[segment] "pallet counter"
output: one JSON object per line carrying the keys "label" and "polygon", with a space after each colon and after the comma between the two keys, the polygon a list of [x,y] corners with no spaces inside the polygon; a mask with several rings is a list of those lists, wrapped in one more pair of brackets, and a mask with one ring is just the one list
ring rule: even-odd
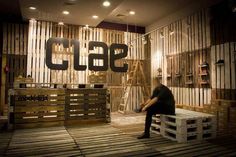
{"label": "pallet counter", "polygon": [[76,89],[58,88],[18,88],[16,89],[9,90],[9,103],[10,107],[9,118],[9,124],[16,128],[23,128],[42,127],[64,125],[77,124],[82,122],[86,123],[90,121],[96,121],[109,122],[110,120],[109,95],[107,88],[81,88]]}

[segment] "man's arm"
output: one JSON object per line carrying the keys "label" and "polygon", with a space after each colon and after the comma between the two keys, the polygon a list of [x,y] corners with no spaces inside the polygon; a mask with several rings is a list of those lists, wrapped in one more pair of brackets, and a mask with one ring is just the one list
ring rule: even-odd
{"label": "man's arm", "polygon": [[149,99],[149,102],[146,104],[145,105],[142,109],[143,112],[147,110],[146,109],[154,104],[158,101],[158,97],[154,97],[153,99]]}
{"label": "man's arm", "polygon": [[146,102],[142,103],[141,106],[142,108],[146,105],[151,101],[150,97]]}

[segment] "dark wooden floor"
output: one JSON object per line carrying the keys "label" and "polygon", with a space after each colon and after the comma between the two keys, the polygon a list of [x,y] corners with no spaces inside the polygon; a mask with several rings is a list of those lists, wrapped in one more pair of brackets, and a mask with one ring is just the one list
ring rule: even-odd
{"label": "dark wooden floor", "polygon": [[120,156],[133,156],[137,157],[150,156],[223,156],[236,156],[236,140],[231,137],[224,137],[209,141],[195,142],[182,144],[171,141],[155,134],[151,134],[151,138],[149,139],[138,140],[136,137],[142,132],[143,124],[127,125],[99,124],[99,125],[68,127],[59,127],[43,128],[31,129],[17,130],[11,133],[0,133],[0,156],[113,156],[111,157]]}

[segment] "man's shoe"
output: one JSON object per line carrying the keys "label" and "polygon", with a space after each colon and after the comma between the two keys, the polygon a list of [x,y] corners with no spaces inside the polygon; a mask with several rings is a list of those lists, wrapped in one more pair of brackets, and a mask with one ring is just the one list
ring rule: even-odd
{"label": "man's shoe", "polygon": [[150,134],[147,134],[143,133],[143,134],[137,137],[137,139],[139,139],[150,138]]}

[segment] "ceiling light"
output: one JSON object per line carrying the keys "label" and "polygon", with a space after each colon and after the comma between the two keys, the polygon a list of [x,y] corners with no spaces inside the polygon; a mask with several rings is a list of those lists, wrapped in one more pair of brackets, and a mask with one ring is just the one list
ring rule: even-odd
{"label": "ceiling light", "polygon": [[29,7],[30,10],[36,10],[36,7],[30,6],[32,7]]}
{"label": "ceiling light", "polygon": [[103,4],[103,6],[108,7],[110,6],[110,2],[108,1],[104,1]]}
{"label": "ceiling light", "polygon": [[97,15],[93,15],[92,17],[93,19],[97,19],[99,17]]}
{"label": "ceiling light", "polygon": [[130,16],[131,15],[135,15],[135,11],[129,11]]}
{"label": "ceiling light", "polygon": [[232,11],[235,12],[236,12],[236,6],[234,7],[233,7]]}
{"label": "ceiling light", "polygon": [[64,23],[62,22],[58,22],[58,25],[64,25]]}
{"label": "ceiling light", "polygon": [[87,29],[89,29],[89,25],[87,24],[82,28]]}
{"label": "ceiling light", "polygon": [[65,16],[66,15],[70,14],[68,10],[67,12],[66,10],[62,12]]}

